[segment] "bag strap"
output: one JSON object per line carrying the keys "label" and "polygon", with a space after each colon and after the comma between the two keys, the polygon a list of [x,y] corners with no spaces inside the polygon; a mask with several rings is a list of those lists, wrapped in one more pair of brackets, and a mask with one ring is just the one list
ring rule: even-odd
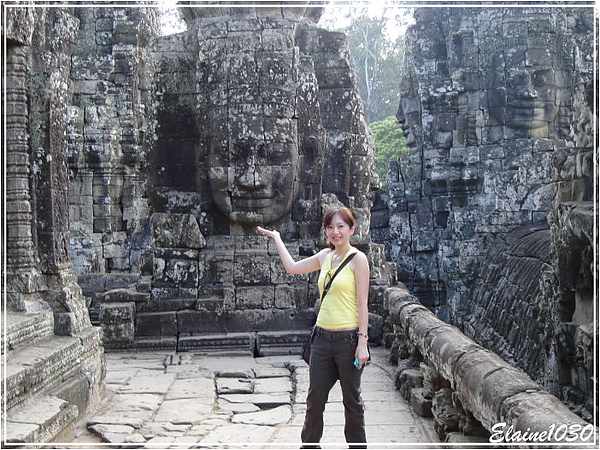
{"label": "bag strap", "polygon": [[356,252],[354,252],[349,255],[346,258],[338,267],[336,271],[330,279],[327,284],[324,288],[321,298],[321,302],[324,299],[333,281],[336,276],[342,269],[345,265],[349,263],[356,254]]}

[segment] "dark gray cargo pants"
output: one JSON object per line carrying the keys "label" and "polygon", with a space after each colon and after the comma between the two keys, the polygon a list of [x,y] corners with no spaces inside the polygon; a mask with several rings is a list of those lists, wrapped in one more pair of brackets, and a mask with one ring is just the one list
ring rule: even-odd
{"label": "dark gray cargo pants", "polygon": [[[330,390],[339,378],[343,397],[343,403],[345,411],[345,425],[344,432],[347,443],[366,443],[364,409],[362,401],[360,384],[362,371],[354,366],[355,352],[358,342],[357,330],[347,331],[330,331],[317,327],[311,349],[309,369],[310,383],[306,402],[307,408],[304,425],[302,430],[301,437],[303,443],[317,444],[321,439],[323,432],[323,414]],[[366,448],[365,445],[352,445],[351,448]]]}

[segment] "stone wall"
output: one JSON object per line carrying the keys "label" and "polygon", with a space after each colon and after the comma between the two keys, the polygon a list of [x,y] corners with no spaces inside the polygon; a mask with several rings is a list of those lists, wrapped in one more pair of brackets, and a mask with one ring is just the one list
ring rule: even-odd
{"label": "stone wall", "polygon": [[420,8],[415,11],[416,23],[407,32],[407,54],[398,119],[404,129],[410,153],[390,168],[389,215],[392,260],[397,263],[398,277],[422,303],[486,347],[527,372],[535,381],[573,406],[584,418],[593,415],[593,394],[587,383],[592,381],[587,354],[594,339],[593,320],[588,286],[598,269],[589,264],[594,213],[591,124],[596,120],[591,113],[593,66],[591,33],[593,9],[507,8]]}
{"label": "stone wall", "polygon": [[352,208],[359,218],[354,243],[369,255],[372,267],[374,312],[381,313],[382,287],[391,279],[381,246],[372,243],[368,231],[373,191],[379,184],[372,174],[373,150],[350,64],[345,36],[316,27],[322,8],[180,8],[188,31],[168,36],[157,36],[151,8],[82,8],[78,52],[73,56],[75,85],[70,117],[70,212],[75,266],[82,286],[104,326],[116,328],[108,345],[120,347],[176,348],[182,338],[191,342],[208,333],[288,330],[307,330],[315,315],[314,305],[317,294],[313,276],[292,277],[284,274],[276,252],[269,241],[254,230],[258,224],[279,229],[295,258],[310,256],[326,244],[319,220],[325,207],[342,203]]}
{"label": "stone wall", "polygon": [[397,263],[399,277],[423,302],[461,327],[468,312],[480,262],[484,260],[495,238],[518,227],[545,222],[560,183],[553,178],[553,159],[558,152],[564,151],[573,119],[573,93],[593,73],[590,34],[593,14],[591,9],[513,8],[418,8],[415,13],[416,24],[407,31],[407,50],[398,120],[403,124],[411,153],[390,168],[390,238],[396,243],[391,252],[393,261]]}
{"label": "stone wall", "polygon": [[139,271],[141,249],[150,239],[147,217],[149,213],[145,182],[146,153],[143,148],[151,126],[149,89],[145,66],[147,47],[150,40],[158,34],[158,10],[139,8],[85,8],[76,8],[80,24],[76,46],[71,57],[72,63],[73,97],[68,101],[69,207],[72,250],[76,273],[81,274]]}

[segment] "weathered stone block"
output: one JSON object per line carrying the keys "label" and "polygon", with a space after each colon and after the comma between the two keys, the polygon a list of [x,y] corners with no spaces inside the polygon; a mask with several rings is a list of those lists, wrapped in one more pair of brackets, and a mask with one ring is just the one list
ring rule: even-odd
{"label": "weathered stone block", "polygon": [[150,293],[139,292],[129,289],[114,289],[105,292],[97,297],[98,301],[103,303],[107,303],[138,302],[146,302],[150,300]]}
{"label": "weathered stone block", "polygon": [[447,387],[436,392],[432,401],[432,412],[434,419],[434,428],[440,440],[444,441],[447,434],[451,432],[459,431],[459,426],[460,418],[452,402],[452,390]]}
{"label": "weathered stone block", "polygon": [[196,335],[216,333],[226,333],[228,330],[228,323],[229,313],[218,313],[210,311],[204,311],[184,310],[177,312],[177,324],[178,332],[192,335]]}
{"label": "weathered stone block", "polygon": [[381,342],[384,332],[384,318],[377,314],[369,313],[369,319],[368,332],[370,344],[377,345]]}
{"label": "weathered stone block", "polygon": [[242,286],[237,288],[236,293],[236,305],[240,310],[249,309],[270,309],[274,307],[275,301],[275,288],[272,286],[254,286],[244,287]]}
{"label": "weathered stone block", "polygon": [[410,397],[410,403],[413,410],[418,414],[423,417],[432,417],[432,398],[425,398],[426,390],[423,388],[415,388],[411,390]]}
{"label": "weathered stone block", "polygon": [[233,277],[234,283],[238,286],[267,285],[271,284],[270,260],[266,255],[254,254],[242,254],[236,253],[235,261],[233,265]]}
{"label": "weathered stone block", "polygon": [[198,294],[198,289],[194,288],[161,287],[153,287],[151,291],[151,303],[154,308],[161,304],[173,299],[178,300],[188,301],[192,304],[195,304]]}
{"label": "weathered stone block", "polygon": [[283,285],[277,285],[275,288],[274,308],[293,309],[296,305],[296,300],[298,296],[297,291],[293,286]]}
{"label": "weathered stone block", "polygon": [[186,288],[195,288],[198,286],[199,272],[199,266],[196,252],[191,250],[186,252],[172,251],[174,252],[156,252],[153,259],[153,285],[157,287],[165,287],[170,286]]}
{"label": "weathered stone block", "polygon": [[135,313],[135,303],[107,303],[102,305],[101,303],[99,317],[103,332],[103,341],[119,343],[130,343],[134,341],[135,337],[134,317]]}
{"label": "weathered stone block", "polygon": [[165,312],[141,313],[137,313],[135,317],[135,325],[136,337],[157,336],[178,336],[178,328],[177,313],[173,311],[167,311]]}
{"label": "weathered stone block", "polygon": [[152,215],[150,223],[153,237],[157,247],[201,249],[207,244],[200,230],[196,218],[190,214],[176,214],[156,213]]}
{"label": "weathered stone block", "polygon": [[411,391],[415,388],[423,388],[423,376],[418,369],[413,369],[409,368],[404,370],[399,373],[398,378],[399,391],[406,400],[410,400],[411,395]]}

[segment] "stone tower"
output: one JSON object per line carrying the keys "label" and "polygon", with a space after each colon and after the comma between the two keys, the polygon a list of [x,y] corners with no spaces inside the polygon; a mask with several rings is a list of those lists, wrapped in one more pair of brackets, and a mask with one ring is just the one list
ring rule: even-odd
{"label": "stone tower", "polygon": [[[322,7],[218,8],[189,7],[180,9],[188,30],[172,36],[145,38],[148,26],[143,14],[138,14],[136,46],[113,45],[111,49],[81,45],[87,61],[95,60],[99,85],[123,93],[125,101],[113,105],[81,104],[88,120],[74,113],[73,132],[82,138],[73,144],[71,203],[81,213],[71,222],[79,279],[87,295],[98,300],[100,321],[109,337],[105,345],[128,348],[209,348],[218,334],[234,348],[259,349],[257,333],[273,333],[262,336],[263,348],[283,330],[296,330],[301,337],[314,319],[317,293],[313,278],[286,276],[273,247],[254,229],[258,225],[280,229],[295,258],[311,255],[325,243],[320,224],[323,208],[341,202],[354,210],[359,220],[355,244],[365,250],[373,264],[375,313],[379,297],[376,280],[384,280],[387,272],[380,246],[371,243],[368,233],[372,191],[378,185],[372,174],[373,150],[351,68],[345,36],[316,27]],[[98,30],[106,13],[88,13],[81,27]],[[132,12],[116,13],[115,22],[132,16]],[[93,102],[94,96],[82,91],[75,94]],[[89,76],[89,64],[81,66],[81,76]],[[85,215],[82,202],[92,206]],[[89,143],[92,133],[101,139]]]}
{"label": "stone tower", "polygon": [[593,8],[420,8],[415,11],[416,24],[407,32],[406,68],[398,117],[403,126],[411,152],[391,168],[390,217],[393,253],[399,277],[421,301],[483,345],[519,367],[565,401],[587,406],[583,414],[592,414],[592,374],[593,312],[590,280],[594,278],[593,239],[594,208],[594,152],[590,126],[596,118],[591,115],[593,67]]}

